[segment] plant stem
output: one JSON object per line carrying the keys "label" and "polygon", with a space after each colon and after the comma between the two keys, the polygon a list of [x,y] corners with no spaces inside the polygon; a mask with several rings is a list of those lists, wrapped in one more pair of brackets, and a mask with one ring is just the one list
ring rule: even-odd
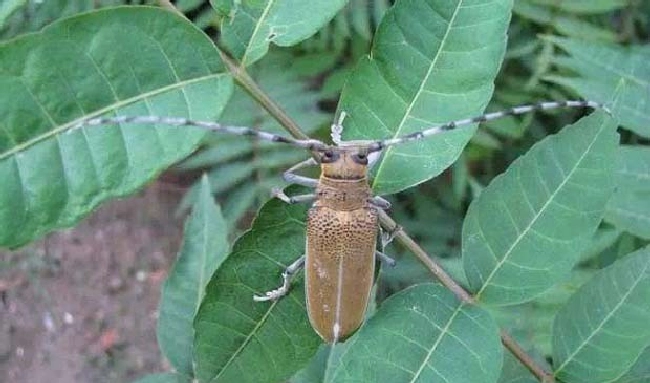
{"label": "plant stem", "polygon": [[[379,216],[381,224],[388,230],[393,232],[395,238],[417,256],[417,257],[437,279],[455,295],[462,302],[468,304],[476,304],[476,302],[470,293],[452,279],[450,275],[437,263],[412,239],[408,235],[385,211],[379,209]],[[553,375],[537,364],[533,358],[527,353],[520,346],[505,330],[501,330],[500,335],[502,343],[540,382],[547,383],[555,383]]]}
{"label": "plant stem", "polygon": [[222,60],[226,65],[229,71],[236,81],[272,116],[295,138],[300,139],[309,139],[310,137],[303,132],[295,121],[288,116],[277,103],[272,100],[258,85],[250,76],[243,67],[239,66],[236,62],[225,54],[221,49],[217,48]]}

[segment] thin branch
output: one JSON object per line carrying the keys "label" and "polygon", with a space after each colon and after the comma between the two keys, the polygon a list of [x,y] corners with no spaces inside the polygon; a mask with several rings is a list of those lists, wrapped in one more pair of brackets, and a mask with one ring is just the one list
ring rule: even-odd
{"label": "thin branch", "polygon": [[219,48],[217,48],[222,60],[226,65],[229,71],[236,81],[273,117],[296,139],[310,139],[310,137],[303,132],[295,121],[288,116],[277,103],[276,103],[267,95],[249,75],[244,68],[239,65]]}
{"label": "thin branch", "polygon": [[[381,224],[390,231],[393,231],[395,238],[399,241],[417,256],[417,257],[438,280],[446,287],[461,301],[468,304],[476,304],[476,302],[469,292],[453,280],[449,274],[437,263],[412,239],[408,235],[387,213],[380,209],[379,216]],[[555,383],[553,375],[537,364],[533,358],[521,348],[517,342],[504,330],[500,330],[501,342],[540,382],[547,383]]]}

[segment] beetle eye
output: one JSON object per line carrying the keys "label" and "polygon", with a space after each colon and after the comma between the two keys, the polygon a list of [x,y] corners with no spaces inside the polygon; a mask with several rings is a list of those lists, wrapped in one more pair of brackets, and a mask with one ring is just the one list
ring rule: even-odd
{"label": "beetle eye", "polygon": [[360,153],[352,155],[352,158],[355,163],[362,165],[367,165],[368,163],[368,156],[364,153]]}
{"label": "beetle eye", "polygon": [[338,157],[337,154],[330,150],[322,152],[321,157],[321,163],[331,163],[337,160]]}

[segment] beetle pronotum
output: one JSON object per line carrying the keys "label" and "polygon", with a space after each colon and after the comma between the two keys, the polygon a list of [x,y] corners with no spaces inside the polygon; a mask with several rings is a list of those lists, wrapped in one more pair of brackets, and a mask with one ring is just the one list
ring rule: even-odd
{"label": "beetle pronotum", "polygon": [[[101,117],[83,121],[78,126],[128,123],[149,124],[163,124],[179,126],[196,126],[210,130],[245,136],[252,136],[269,141],[286,143],[313,151],[315,156],[292,167],[283,174],[287,182],[315,188],[314,194],[289,197],[279,190],[272,192],[275,196],[288,203],[314,202],[308,213],[306,253],[283,271],[283,284],[278,288],[253,298],[257,301],[266,301],[279,299],[289,291],[292,276],[304,267],[305,273],[308,317],[314,329],[327,343],[335,343],[343,340],[355,332],[362,324],[373,282],[376,255],[383,261],[391,262],[390,258],[375,250],[378,229],[378,209],[386,209],[390,204],[379,196],[373,196],[367,178],[367,169],[379,156],[383,148],[421,139],[466,125],[498,119],[506,116],[522,114],[538,110],[547,110],[565,107],[588,107],[605,109],[601,104],[591,101],[558,101],[519,106],[504,111],[485,114],[477,117],[453,121],[399,137],[374,141],[340,141],[341,120],[331,128],[335,145],[326,144],[318,140],[299,140],[259,131],[246,127],[225,126],[218,123],[177,118],[149,116],[137,116]],[[297,169],[320,164],[321,174],[319,179],[313,179],[294,174]]]}

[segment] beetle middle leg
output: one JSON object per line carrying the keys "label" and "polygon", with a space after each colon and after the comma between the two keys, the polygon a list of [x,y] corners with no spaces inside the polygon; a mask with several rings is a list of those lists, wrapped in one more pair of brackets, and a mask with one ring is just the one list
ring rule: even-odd
{"label": "beetle middle leg", "polygon": [[279,287],[273,290],[268,291],[263,295],[254,295],[253,297],[254,301],[258,302],[269,301],[273,301],[277,300],[282,297],[288,293],[290,288],[291,280],[295,274],[299,271],[304,268],[306,258],[304,254],[301,257],[288,266],[282,274],[283,280],[283,284]]}

